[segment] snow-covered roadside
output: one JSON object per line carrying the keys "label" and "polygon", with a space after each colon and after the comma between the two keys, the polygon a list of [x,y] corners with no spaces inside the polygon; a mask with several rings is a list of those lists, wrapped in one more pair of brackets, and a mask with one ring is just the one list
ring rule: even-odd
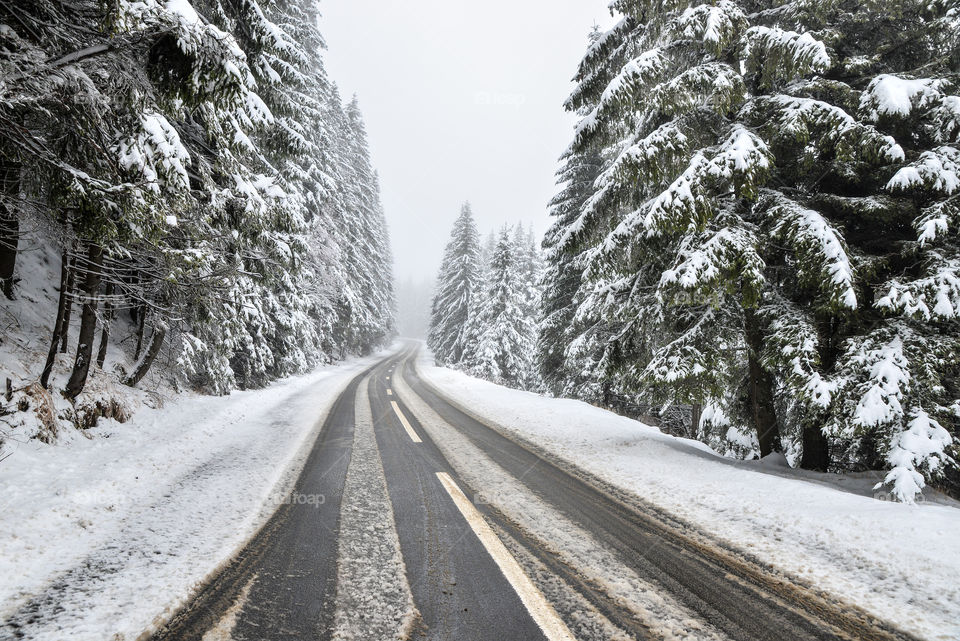
{"label": "snow-covered roadside", "polygon": [[263,390],[234,393],[228,397],[181,396],[172,400],[161,410],[142,410],[127,424],[103,420],[88,439],[74,431],[54,447],[31,441],[23,444],[0,466],[0,617],[7,621],[26,606],[40,616],[21,632],[34,639],[132,639],[182,605],[197,585],[258,529],[295,481],[326,413],[351,378],[383,356],[379,355],[319,369],[310,374],[285,380]]}
{"label": "snow-covered roadside", "polygon": [[[731,544],[819,588],[838,595],[911,632],[930,639],[960,639],[960,523],[960,508],[929,503],[911,507],[835,489],[845,481],[828,475],[804,478],[786,469],[763,470],[756,464],[734,463],[715,454],[702,444],[665,435],[654,428],[577,401],[551,398],[501,387],[449,369],[435,367],[428,354],[422,354],[417,366],[423,378],[452,399],[511,433],[515,434]],[[849,485],[865,484],[855,479]]]}

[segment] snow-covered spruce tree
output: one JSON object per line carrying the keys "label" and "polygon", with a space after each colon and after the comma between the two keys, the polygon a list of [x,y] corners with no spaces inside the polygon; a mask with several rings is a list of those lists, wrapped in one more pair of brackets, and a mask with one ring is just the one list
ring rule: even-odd
{"label": "snow-covered spruce tree", "polygon": [[492,272],[492,262],[497,246],[497,233],[491,229],[480,246],[479,259],[479,277],[475,286],[467,321],[464,330],[464,347],[460,365],[464,366],[472,360],[475,351],[478,347],[479,338],[483,332],[481,311],[485,308],[487,295],[490,287]]}
{"label": "snow-covered spruce tree", "polygon": [[[821,7],[800,1],[786,6],[781,20],[823,41],[829,59],[821,76],[799,84],[767,63],[752,62],[754,83],[771,93],[747,112],[748,122],[762,129],[776,155],[777,181],[792,187],[774,194],[764,191],[759,204],[767,214],[776,240],[795,250],[792,258],[769,250],[765,258],[770,265],[796,264],[796,278],[778,283],[786,299],[772,299],[767,315],[777,321],[769,339],[769,360],[782,372],[806,448],[825,422],[832,452],[814,457],[822,468],[829,461],[843,468],[889,468],[886,480],[897,498],[908,501],[949,464],[947,457],[958,433],[960,338],[960,252],[956,196],[960,100],[957,96],[960,62],[956,9],[947,3],[900,0],[894,2],[836,3]],[[780,61],[785,52],[773,47],[764,57]],[[762,39],[746,57],[750,62],[765,45]],[[953,491],[960,489],[955,466]]]}
{"label": "snow-covered spruce tree", "polygon": [[367,353],[395,334],[394,319],[395,307],[389,238],[380,196],[379,179],[372,166],[364,123],[356,97],[346,106],[348,145],[346,150],[351,181],[349,219],[352,242],[346,242],[343,251],[354,258],[346,265],[356,270],[347,275],[356,279],[354,289],[360,302],[360,313],[354,322],[358,341],[354,348],[361,353]]}
{"label": "snow-covered spruce tree", "polygon": [[450,240],[446,247],[436,283],[436,291],[432,304],[428,343],[439,365],[458,365],[463,361],[464,353],[476,338],[470,336],[467,330],[475,325],[469,321],[475,316],[476,302],[481,281],[481,273],[479,236],[470,205],[466,202],[454,223]]}
{"label": "snow-covered spruce tree", "polygon": [[522,286],[524,291],[525,315],[536,323],[540,312],[542,294],[540,285],[544,269],[544,263],[538,241],[532,228],[525,230],[518,224],[515,231],[514,243],[517,248]]}
{"label": "snow-covered spruce tree", "polygon": [[394,299],[388,235],[380,198],[378,178],[371,165],[364,124],[355,99],[346,108],[342,108],[337,88],[331,86],[327,101],[329,129],[335,151],[332,171],[340,187],[324,198],[338,251],[339,275],[342,286],[334,302],[337,318],[335,334],[343,352],[368,353],[394,334]]}
{"label": "snow-covered spruce tree", "polygon": [[538,240],[532,228],[525,231],[519,223],[515,229],[514,242],[523,304],[522,311],[529,324],[529,336],[534,348],[529,357],[529,370],[526,375],[526,389],[535,390],[542,389],[543,385],[539,375],[539,370],[535,364],[536,347],[539,337],[540,316],[542,301],[542,281],[544,270],[544,263]]}
{"label": "snow-covered spruce tree", "polygon": [[[135,385],[173,334],[182,372],[193,386],[222,394],[237,385],[253,386],[300,369],[344,347],[337,339],[334,299],[341,289],[339,237],[328,205],[332,195],[348,191],[344,168],[357,137],[335,92],[323,73],[313,3],[290,0],[264,3],[226,0],[55,3],[39,0],[18,4],[15,15],[4,16],[2,33],[4,93],[0,97],[0,153],[7,172],[29,180],[5,180],[1,203],[31,206],[54,222],[52,236],[64,244],[63,295],[43,380],[47,383],[59,344],[64,343],[70,284],[75,281],[84,300],[78,354],[67,392],[74,397],[82,390],[93,359],[94,336],[99,332],[102,358],[110,327],[98,322],[119,305],[130,308],[139,328],[136,343],[141,362],[123,380]],[[385,235],[368,263],[381,270],[380,290],[390,291],[389,257]],[[373,233],[385,232],[381,213],[360,223]],[[390,304],[379,310],[385,335],[392,319]],[[109,292],[108,309],[98,310],[99,292]],[[16,237],[18,225],[5,223],[3,233]]]}
{"label": "snow-covered spruce tree", "polygon": [[[139,5],[134,13],[126,3],[106,4],[91,2],[53,3],[38,1],[19,4],[14,15],[3,30],[4,46],[19,62],[4,75],[3,116],[11,127],[2,126],[4,154],[30,179],[16,182],[35,214],[50,219],[53,238],[63,243],[65,262],[72,257],[66,249],[77,245],[79,252],[63,270],[62,284],[77,281],[83,302],[77,356],[65,393],[74,398],[83,390],[93,358],[101,284],[111,291],[122,280],[109,268],[119,260],[135,262],[145,253],[158,257],[173,211],[189,187],[187,153],[166,109],[177,100],[189,98],[191,87],[203,86],[205,100],[229,105],[244,90],[241,80],[226,72],[215,85],[210,79],[234,64],[228,42],[160,6]],[[159,67],[155,55],[173,41],[194,49],[194,57],[182,60],[178,70],[193,76],[194,83],[169,84],[155,73]],[[61,304],[51,343],[51,356],[63,325]],[[41,377],[48,383],[52,362],[49,358]]]}
{"label": "snow-covered spruce tree", "polygon": [[[786,3],[762,12],[762,3],[678,3],[666,12],[646,1],[613,4],[627,17],[587,53],[571,107],[597,101],[578,129],[574,151],[601,144],[616,154],[596,182],[595,191],[561,241],[587,243],[586,301],[622,327],[603,353],[613,378],[654,399],[726,405],[725,412],[751,424],[763,454],[778,448],[781,429],[791,448],[802,447],[805,467],[875,465],[870,448],[884,456],[897,497],[908,501],[922,484],[921,474],[942,466],[956,404],[954,316],[943,314],[957,301],[949,283],[952,267],[932,240],[949,247],[951,166],[944,166],[956,137],[950,89],[956,42],[946,7],[924,3]],[[610,81],[596,83],[599,56],[617,71]],[[822,427],[847,453],[828,457]],[[921,69],[935,79],[916,79]],[[923,294],[926,309],[913,303]]]}
{"label": "snow-covered spruce tree", "polygon": [[505,226],[499,235],[491,262],[486,294],[483,298],[483,305],[477,315],[480,334],[476,339],[475,346],[469,350],[464,365],[472,374],[497,383],[521,389],[528,389],[532,380],[535,343],[535,325],[526,308],[528,303],[522,255],[526,250],[526,244],[519,245],[511,236],[511,230]]}
{"label": "snow-covered spruce tree", "polygon": [[[351,242],[343,228],[354,226],[385,239],[385,222],[348,199],[360,189],[376,190],[358,113],[350,121],[334,87],[325,76],[319,54],[322,41],[315,25],[315,10],[311,2],[276,2],[261,6],[254,2],[218,2],[202,7],[225,31],[236,32],[255,94],[248,94],[242,104],[259,117],[241,111],[232,117],[231,139],[222,144],[209,172],[217,194],[199,222],[210,229],[201,242],[218,263],[206,269],[222,275],[219,289],[189,301],[180,362],[194,384],[220,393],[236,386],[259,386],[276,377],[302,370],[317,361],[350,351],[365,352],[390,332],[391,306],[378,307],[382,327],[356,338],[357,314],[337,315],[336,298],[345,287],[342,247]],[[389,254],[381,253],[357,262],[380,275],[364,291],[375,292],[390,288]],[[369,305],[378,305],[382,297],[373,296]],[[350,272],[361,277],[366,273],[352,267]],[[379,199],[368,201],[379,208]],[[336,199],[338,207],[327,206]],[[368,164],[361,177],[362,163]]]}
{"label": "snow-covered spruce tree", "polygon": [[[737,43],[745,18],[734,3],[724,2],[656,13],[646,2],[621,6],[626,19],[592,45],[579,74],[580,85],[567,105],[573,109],[596,105],[581,121],[572,150],[583,154],[605,146],[611,159],[595,183],[595,190],[559,242],[584,247],[585,289],[580,315],[600,313],[595,322],[579,321],[585,328],[606,327],[609,331],[578,336],[580,343],[606,340],[598,360],[614,389],[636,393],[649,402],[700,405],[746,377],[753,426],[764,454],[780,448],[771,377],[760,365],[757,345],[743,349],[762,332],[762,323],[755,311],[763,281],[762,264],[753,246],[755,230],[744,216],[743,203],[754,195],[769,163],[769,154],[754,134],[736,123],[734,117],[743,100],[744,86],[736,67]],[[600,73],[600,57],[609,60],[613,68]]]}
{"label": "snow-covered spruce tree", "polygon": [[[554,219],[542,242],[545,268],[541,281],[542,291],[536,362],[541,380],[550,392],[557,395],[565,394],[574,396],[574,389],[583,390],[582,369],[570,369],[571,359],[567,354],[572,341],[579,333],[574,326],[574,318],[579,305],[577,296],[581,286],[582,269],[577,263],[576,245],[572,242],[560,244],[569,227],[578,217],[581,209],[593,192],[593,186],[602,168],[600,153],[595,149],[575,151],[571,149],[565,152],[557,178],[562,190],[550,202],[550,215]],[[596,26],[590,34],[590,45],[596,43],[603,34]],[[596,105],[591,103],[576,110],[582,116],[591,112]],[[587,394],[580,398],[592,396]]]}
{"label": "snow-covered spruce tree", "polygon": [[[584,139],[570,146],[563,157],[580,178],[577,183],[571,182],[557,197],[554,212],[563,213],[544,237],[549,266],[565,266],[568,280],[575,279],[579,288],[571,291],[569,301],[561,297],[559,302],[568,310],[569,320],[564,322],[561,337],[563,368],[550,370],[559,376],[553,386],[559,394],[610,405],[614,397],[633,395],[632,385],[623,386],[610,369],[609,353],[618,347],[614,339],[619,331],[616,319],[605,313],[595,297],[604,291],[599,279],[587,280],[583,275],[601,231],[614,223],[619,213],[617,207],[594,211],[590,220],[580,214],[597,190],[596,182],[605,165],[619,153],[615,145],[599,136],[591,140]],[[577,85],[564,107],[584,118],[594,112],[606,86],[616,77],[621,67],[630,60],[630,36],[636,27],[632,18],[625,16],[607,33],[592,32],[590,44],[576,77]],[[551,299],[550,283],[545,283],[547,301]],[[558,279],[552,286],[561,285]]]}

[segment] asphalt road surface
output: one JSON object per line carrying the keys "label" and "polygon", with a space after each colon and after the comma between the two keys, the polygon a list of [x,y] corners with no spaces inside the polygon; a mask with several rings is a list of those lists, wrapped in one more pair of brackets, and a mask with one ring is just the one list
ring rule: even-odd
{"label": "asphalt road surface", "polygon": [[[368,640],[362,631],[367,620],[373,630],[381,610],[393,606],[408,609],[401,637],[442,641],[611,639],[884,640],[912,638],[852,606],[803,586],[644,503],[640,498],[622,495],[588,475],[512,439],[466,407],[457,406],[416,374],[418,345],[412,343],[356,377],[333,406],[292,494],[251,542],[154,637],[157,641],[229,639],[252,641],[352,638]],[[375,587],[367,594],[346,594],[343,563],[370,573],[389,575],[389,561],[351,557],[344,542],[358,532],[341,530],[343,510],[361,499],[344,493],[347,471],[369,413],[372,424],[371,449],[378,454],[380,475],[369,474],[372,489],[386,485],[385,500],[392,512],[407,600]],[[323,496],[322,503],[298,503],[298,497]]]}

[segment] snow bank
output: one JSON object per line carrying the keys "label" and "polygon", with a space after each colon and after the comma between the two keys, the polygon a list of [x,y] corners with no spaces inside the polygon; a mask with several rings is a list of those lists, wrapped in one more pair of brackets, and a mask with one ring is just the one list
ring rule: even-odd
{"label": "snow bank", "polygon": [[[133,638],[180,607],[211,571],[228,558],[261,526],[296,479],[328,409],[351,378],[380,357],[370,357],[285,380],[264,390],[232,393],[229,397],[181,396],[157,410],[142,409],[131,421],[122,425],[108,419],[89,431],[91,439],[76,431],[53,447],[32,440],[21,444],[0,466],[0,620],[22,624],[27,639],[82,639]],[[24,621],[25,608],[37,615],[32,623]]]}
{"label": "snow bank", "polygon": [[681,518],[712,535],[816,587],[838,595],[911,632],[933,639],[960,639],[960,541],[960,510],[954,501],[928,493],[926,502],[912,506],[876,499],[869,488],[883,479],[883,472],[843,476],[802,472],[771,463],[741,462],[723,458],[701,443],[668,436],[651,427],[577,401],[550,398],[505,388],[444,368],[437,368],[426,354],[418,364],[422,377],[450,397],[505,429]]}

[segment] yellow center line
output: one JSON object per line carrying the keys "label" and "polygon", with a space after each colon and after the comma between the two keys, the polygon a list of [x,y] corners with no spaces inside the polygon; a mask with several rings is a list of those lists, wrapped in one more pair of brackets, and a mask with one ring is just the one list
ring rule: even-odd
{"label": "yellow center line", "polygon": [[549,641],[576,641],[569,629],[543,595],[530,579],[478,511],[448,474],[440,472],[436,475],[469,525],[515,591],[532,617]]}
{"label": "yellow center line", "polygon": [[414,430],[404,415],[395,401],[391,401],[392,407],[404,428],[411,439],[414,443],[422,443],[421,439]]}

